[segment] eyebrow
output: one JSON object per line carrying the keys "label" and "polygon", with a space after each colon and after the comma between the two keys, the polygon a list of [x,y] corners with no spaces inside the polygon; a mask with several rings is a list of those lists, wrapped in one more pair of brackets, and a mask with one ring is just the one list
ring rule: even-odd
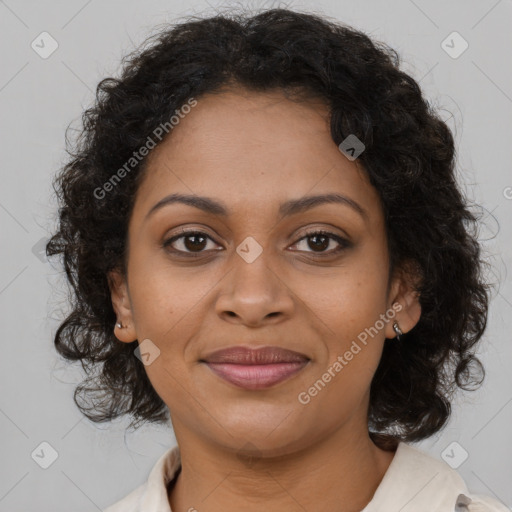
{"label": "eyebrow", "polygon": [[[289,200],[281,204],[279,210],[279,218],[281,218],[303,212],[323,204],[341,204],[349,207],[355,211],[366,220],[368,220],[368,213],[357,202],[350,198],[340,194],[333,193],[317,195],[301,197],[303,198]],[[199,209],[207,213],[226,217],[230,215],[229,209],[222,203],[214,199],[202,196],[173,193],[159,200],[147,213],[145,219],[146,220],[155,212],[165,206],[172,204],[179,203],[191,206]]]}

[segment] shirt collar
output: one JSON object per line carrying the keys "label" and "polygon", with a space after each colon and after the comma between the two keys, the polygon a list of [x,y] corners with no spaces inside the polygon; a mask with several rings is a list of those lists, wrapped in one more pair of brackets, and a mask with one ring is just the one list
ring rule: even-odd
{"label": "shirt collar", "polygon": [[158,460],[149,474],[144,494],[142,496],[140,510],[151,512],[172,512],[169,504],[167,487],[169,483],[176,475],[181,466],[181,461],[179,447],[175,446],[163,454]]}
{"label": "shirt collar", "polygon": [[403,512],[453,512],[456,503],[466,504],[468,491],[461,476],[444,462],[435,458],[419,449],[404,442],[399,442],[395,455],[371,500],[361,512],[386,512],[392,510],[399,510]]}

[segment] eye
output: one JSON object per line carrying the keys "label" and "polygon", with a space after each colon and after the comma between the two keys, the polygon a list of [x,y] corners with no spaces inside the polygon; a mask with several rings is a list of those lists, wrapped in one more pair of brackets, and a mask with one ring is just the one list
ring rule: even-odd
{"label": "eye", "polygon": [[[298,244],[304,240],[310,239],[314,242],[307,242],[307,246],[314,249],[312,253],[318,253],[320,256],[324,254],[329,255],[336,254],[347,248],[351,245],[349,241],[336,234],[323,230],[307,232],[306,235],[297,241],[294,245]],[[337,242],[338,247],[329,251],[324,251],[330,245],[332,241]]]}
{"label": "eye", "polygon": [[[214,242],[214,240],[206,233],[202,231],[186,230],[164,241],[162,245],[164,248],[171,247],[170,252],[192,255],[199,255],[203,252],[207,245],[208,240]],[[316,253],[321,256],[325,254],[329,255],[336,254],[352,245],[349,241],[336,234],[323,230],[310,231],[291,246],[294,247],[303,241],[309,239],[313,240],[306,245],[314,250],[311,251],[304,251]],[[331,242],[335,242],[339,246],[328,251],[324,250],[331,246]],[[180,249],[172,245],[179,241]]]}
{"label": "eye", "polygon": [[191,254],[203,252],[207,240],[214,241],[211,237],[204,232],[201,231],[185,230],[178,235],[172,237],[164,242],[162,246],[166,248],[173,245],[178,240],[186,250],[173,248],[169,249],[173,252],[182,253],[189,253]]}

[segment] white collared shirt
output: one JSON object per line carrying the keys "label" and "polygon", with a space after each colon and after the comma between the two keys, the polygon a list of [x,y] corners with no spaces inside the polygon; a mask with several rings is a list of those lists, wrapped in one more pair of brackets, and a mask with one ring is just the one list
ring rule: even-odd
{"label": "white collared shirt", "polygon": [[[437,459],[411,445],[400,442],[390,465],[376,490],[372,499],[361,512],[510,512],[510,509],[497,500],[485,495],[476,495],[469,492],[461,476],[445,462]],[[103,512],[172,512],[168,500],[167,485],[175,476],[181,465],[179,447],[175,446],[163,454],[152,469],[146,482],[119,501],[106,508]]]}

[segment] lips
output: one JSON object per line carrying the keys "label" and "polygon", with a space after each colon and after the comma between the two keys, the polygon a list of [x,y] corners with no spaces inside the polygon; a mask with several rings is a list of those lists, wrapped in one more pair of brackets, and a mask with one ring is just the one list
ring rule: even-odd
{"label": "lips", "polygon": [[208,355],[200,361],[205,363],[217,376],[241,388],[253,390],[262,389],[272,386],[289,378],[304,368],[309,361],[308,357],[301,353],[277,347],[264,347],[255,349],[239,346],[219,350]]}
{"label": "lips", "polygon": [[250,365],[259,365],[281,363],[295,363],[307,361],[309,358],[303,354],[278,347],[262,347],[258,349],[251,349],[240,345],[235,347],[231,347],[214,352],[203,359],[209,363],[224,363]]}

